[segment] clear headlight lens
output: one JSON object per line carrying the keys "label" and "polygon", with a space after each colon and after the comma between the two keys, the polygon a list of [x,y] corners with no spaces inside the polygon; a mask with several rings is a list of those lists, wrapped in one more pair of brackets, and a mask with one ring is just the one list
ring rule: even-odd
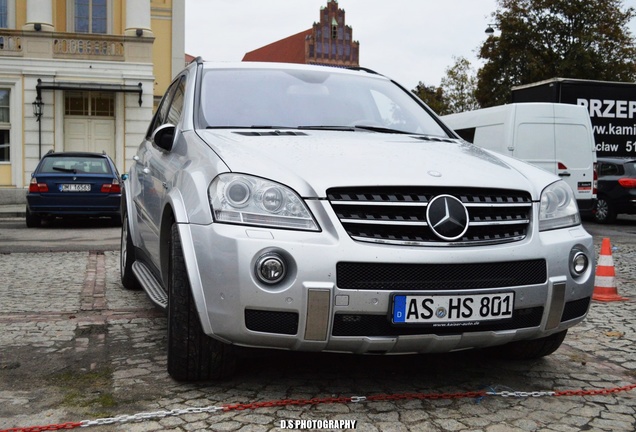
{"label": "clear headlight lens", "polygon": [[571,189],[564,181],[559,181],[550,185],[544,189],[541,195],[539,226],[540,231],[544,231],[578,225],[581,223],[577,204]]}
{"label": "clear headlight lens", "polygon": [[260,178],[241,174],[221,174],[214,179],[208,189],[210,203],[214,218],[216,222],[291,229],[313,231],[319,231],[319,228],[312,215],[302,199],[291,189],[280,184]]}

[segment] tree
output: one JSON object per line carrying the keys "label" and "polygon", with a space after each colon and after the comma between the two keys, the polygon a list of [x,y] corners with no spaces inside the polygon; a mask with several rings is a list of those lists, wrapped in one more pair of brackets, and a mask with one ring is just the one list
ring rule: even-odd
{"label": "tree", "polygon": [[427,86],[420,81],[416,87],[412,92],[416,95],[432,109],[436,113],[439,115],[444,115],[449,113],[448,107],[448,103],[444,95],[444,93],[441,87],[431,86]]}
{"label": "tree", "polygon": [[511,87],[557,77],[614,81],[633,81],[636,77],[636,49],[627,25],[636,14],[633,8],[623,9],[623,0],[590,1],[586,0],[498,0],[498,9],[493,14],[493,21],[500,34],[489,36],[480,49],[479,57],[487,61],[477,74],[477,99],[483,107],[510,102]]}
{"label": "tree", "polygon": [[446,75],[441,81],[441,87],[448,106],[448,113],[455,113],[474,110],[479,108],[475,93],[476,93],[477,78],[469,60],[463,57],[452,57],[455,61],[454,65],[446,69]]}

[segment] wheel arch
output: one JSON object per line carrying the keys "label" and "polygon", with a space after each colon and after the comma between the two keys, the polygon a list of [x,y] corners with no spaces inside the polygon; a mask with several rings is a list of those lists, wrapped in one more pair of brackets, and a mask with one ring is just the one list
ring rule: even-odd
{"label": "wheel arch", "polygon": [[160,233],[160,257],[162,278],[166,287],[169,280],[170,250],[170,246],[172,234],[172,227],[176,222],[181,240],[181,244],[183,256],[193,297],[203,330],[208,335],[213,335],[212,327],[207,312],[207,307],[203,290],[203,286],[194,246],[194,240],[190,228],[190,223],[188,219],[184,203],[179,192],[174,190],[170,194],[162,214]]}

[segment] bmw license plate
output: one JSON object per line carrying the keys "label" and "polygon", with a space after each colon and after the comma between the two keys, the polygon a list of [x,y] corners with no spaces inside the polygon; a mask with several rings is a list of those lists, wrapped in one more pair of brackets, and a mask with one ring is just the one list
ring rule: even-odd
{"label": "bmw license plate", "polygon": [[463,325],[477,325],[484,321],[489,321],[511,319],[513,315],[514,303],[514,293],[509,291],[504,293],[465,295],[397,295],[393,296],[392,322],[396,324],[430,324],[440,326]]}
{"label": "bmw license plate", "polygon": [[91,184],[60,184],[59,187],[60,192],[90,192],[91,188]]}

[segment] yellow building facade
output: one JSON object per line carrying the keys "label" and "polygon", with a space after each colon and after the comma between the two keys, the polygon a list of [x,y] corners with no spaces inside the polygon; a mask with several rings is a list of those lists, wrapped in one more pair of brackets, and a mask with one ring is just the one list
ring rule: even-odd
{"label": "yellow building facade", "polygon": [[127,171],[138,146],[144,137],[155,106],[174,75],[184,67],[185,0],[0,0],[0,203],[21,202],[33,171],[42,155],[49,151],[104,151],[112,157],[121,172]]}

